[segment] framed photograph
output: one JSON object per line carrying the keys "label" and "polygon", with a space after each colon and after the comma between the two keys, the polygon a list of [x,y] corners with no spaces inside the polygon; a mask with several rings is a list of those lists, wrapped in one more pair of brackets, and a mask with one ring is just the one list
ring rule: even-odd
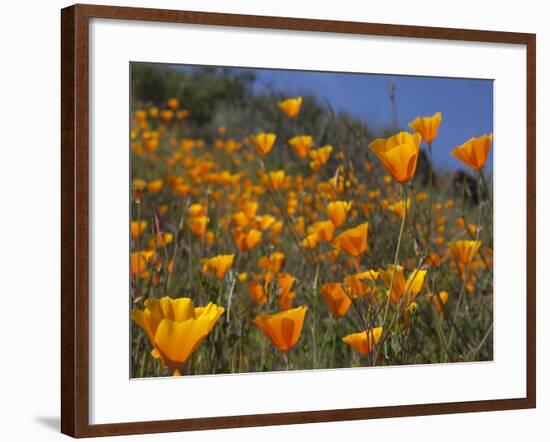
{"label": "framed photograph", "polygon": [[62,375],[61,428],[66,435],[85,437],[531,408],[536,406],[535,171],[535,34],[101,6],[75,5],[62,10]]}

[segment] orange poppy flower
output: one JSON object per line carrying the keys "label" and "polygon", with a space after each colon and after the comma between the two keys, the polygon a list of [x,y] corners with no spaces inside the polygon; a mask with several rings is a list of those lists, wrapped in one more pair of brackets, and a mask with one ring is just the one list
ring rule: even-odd
{"label": "orange poppy flower", "polygon": [[[406,293],[409,299],[413,299],[422,290],[427,272],[426,270],[420,270],[411,272],[407,279],[405,279],[404,270],[403,266],[397,266],[395,269],[395,275],[391,295],[392,302],[398,302]],[[379,272],[384,282],[389,289],[391,282],[394,269],[394,265],[388,265],[387,271],[382,269]]]}
{"label": "orange poppy flower", "polygon": [[448,292],[444,291],[439,292],[439,297],[435,294],[431,294],[431,300],[432,298],[435,307],[438,312],[443,313],[443,308],[440,302],[440,298],[443,304],[447,303],[449,296]]}
{"label": "orange poppy flower", "polygon": [[367,331],[365,331],[348,335],[343,338],[343,342],[344,342],[351,346],[357,351],[362,354],[366,355],[373,351],[374,344],[378,342],[381,336],[383,331],[382,327],[377,327],[369,331],[367,336]]}
{"label": "orange poppy flower", "polygon": [[182,109],[177,111],[176,115],[179,120],[185,120],[188,116],[189,118],[190,113],[187,109]]}
{"label": "orange poppy flower", "polygon": [[147,116],[147,112],[144,110],[136,110],[134,113],[135,116],[139,123],[145,123]]}
{"label": "orange poppy flower", "polygon": [[145,310],[132,310],[131,318],[143,329],[154,348],[152,353],[154,357],[160,358],[164,365],[175,369],[185,363],[191,355],[200,345],[210,332],[225,309],[210,302],[206,307],[193,307],[193,301],[189,298],[172,299],[167,296],[159,299],[151,298],[145,300]]}
{"label": "orange poppy flower", "polygon": [[332,221],[328,220],[323,221],[318,221],[308,228],[308,234],[311,235],[316,234],[319,241],[330,242],[333,238],[335,227]]}
{"label": "orange poppy flower", "polygon": [[196,236],[201,237],[205,234],[207,225],[209,221],[209,218],[205,216],[198,216],[189,218],[187,222],[188,226],[192,233]]}
{"label": "orange poppy flower", "polygon": [[148,243],[149,248],[155,248],[155,247],[159,248],[164,247],[168,245],[172,242],[174,237],[173,233],[169,232],[159,232],[155,235],[154,239],[149,240]]}
{"label": "orange poppy flower", "polygon": [[139,221],[132,221],[131,224],[131,234],[132,238],[136,238],[141,235],[146,228],[147,226],[147,222],[143,220]]}
{"label": "orange poppy flower", "polygon": [[207,214],[207,207],[202,204],[191,204],[193,205],[189,206],[188,211],[189,216],[194,218],[199,217],[205,217]]}
{"label": "orange poppy flower", "polygon": [[153,118],[158,118],[159,114],[159,109],[156,107],[151,107],[149,110],[149,115]]}
{"label": "orange poppy flower", "polygon": [[259,228],[261,230],[266,230],[270,228],[272,224],[276,221],[276,218],[271,215],[267,214],[259,216],[258,216],[254,218],[255,223],[255,227]]}
{"label": "orange poppy flower", "polygon": [[285,171],[283,170],[277,170],[279,171],[274,171],[270,172],[265,176],[264,183],[269,186],[273,189],[276,190],[280,189],[283,185],[285,181]]}
{"label": "orange poppy flower", "polygon": [[345,251],[348,254],[354,257],[358,257],[359,256],[368,250],[367,238],[368,232],[368,223],[363,223],[354,228],[345,231],[335,238],[334,244],[337,249]]}
{"label": "orange poppy flower", "polygon": [[265,157],[272,149],[276,140],[276,134],[270,133],[266,133],[262,132],[252,136],[252,141],[257,151],[260,155]]}
{"label": "orange poppy flower", "polygon": [[483,167],[487,159],[490,149],[493,137],[491,133],[490,135],[483,135],[480,137],[470,139],[462,145],[455,148],[450,154],[467,165],[470,168],[479,170]]}
{"label": "orange poppy flower", "polygon": [[218,255],[212,258],[206,259],[203,260],[203,267],[202,269],[203,273],[208,273],[214,271],[217,279],[221,280],[230,269],[234,259],[234,254],[226,255]]}
{"label": "orange poppy flower", "polygon": [[175,111],[179,106],[179,99],[177,98],[171,98],[167,100],[167,106],[171,109]]}
{"label": "orange poppy flower", "polygon": [[351,209],[353,204],[352,202],[342,201],[333,201],[328,204],[326,211],[327,215],[335,226],[339,227],[343,225],[346,219],[347,215]]}
{"label": "orange poppy flower", "polygon": [[369,144],[369,148],[375,153],[386,169],[398,183],[404,183],[410,180],[414,176],[416,169],[419,152],[421,137],[418,133],[412,134],[405,132],[401,132],[387,139],[377,139]]}
{"label": "orange poppy flower", "polygon": [[412,121],[409,125],[410,128],[421,135],[422,139],[427,143],[432,143],[437,135],[440,126],[441,120],[441,113],[437,111],[432,117],[426,116],[422,117],[418,117]]}
{"label": "orange poppy flower", "polygon": [[344,284],[350,295],[355,298],[368,295],[372,290],[372,281],[375,281],[379,277],[379,272],[372,270],[367,271],[358,273],[351,275],[346,276],[344,279]]}
{"label": "orange poppy flower", "polygon": [[294,347],[300,337],[304,320],[307,310],[307,306],[301,306],[296,308],[284,311],[271,315],[261,315],[256,317],[252,322],[259,327],[269,340],[278,348],[283,351],[287,351]]}
{"label": "orange poppy flower", "polygon": [[477,253],[481,245],[481,241],[467,240],[462,240],[448,243],[448,245],[456,259],[462,264],[466,264],[472,260]]}
{"label": "orange poppy flower", "polygon": [[346,293],[341,284],[337,283],[326,283],[319,289],[329,310],[335,318],[339,319],[346,315],[352,303],[349,297]]}
{"label": "orange poppy flower", "polygon": [[133,277],[139,275],[143,279],[147,279],[149,275],[148,270],[149,264],[154,260],[155,256],[155,252],[152,250],[148,251],[143,251],[135,252],[131,253],[131,272]]}
{"label": "orange poppy flower", "polygon": [[156,179],[158,180],[154,180],[147,183],[147,191],[151,193],[156,193],[160,191],[163,187],[164,181],[161,179]]}
{"label": "orange poppy flower", "polygon": [[247,232],[240,228],[236,228],[232,230],[232,234],[238,248],[243,252],[249,251],[253,249],[257,245],[261,242],[262,238],[262,232],[255,229],[251,229]]}
{"label": "orange poppy flower", "polygon": [[161,119],[168,123],[172,121],[174,117],[174,113],[173,111],[169,109],[165,109],[160,112]]}
{"label": "orange poppy flower", "polygon": [[278,273],[280,271],[285,259],[285,254],[281,252],[275,252],[268,256],[264,256],[259,259],[258,264],[261,268],[267,271],[270,271],[274,273]]}
{"label": "orange poppy flower", "polygon": [[265,294],[263,285],[256,281],[252,281],[247,284],[247,286],[248,290],[251,297],[256,303],[261,304],[265,304],[267,301],[267,295]]}
{"label": "orange poppy flower", "polygon": [[318,232],[314,232],[312,233],[307,235],[301,242],[302,247],[303,247],[307,249],[315,249],[317,246],[320,240]]}
{"label": "orange poppy flower", "polygon": [[[402,220],[405,212],[405,206],[403,202],[403,200],[400,200],[396,202],[387,206],[387,209],[394,213],[396,215]],[[406,202],[407,212],[410,208],[410,200],[411,199],[407,198],[407,204]]]}
{"label": "orange poppy flower", "polygon": [[290,118],[295,118],[299,114],[302,102],[302,97],[297,97],[295,98],[288,98],[277,103],[277,106]]}
{"label": "orange poppy flower", "polygon": [[279,290],[278,303],[282,310],[288,310],[292,308],[292,300],[296,297],[295,292],[291,291],[293,285],[296,279],[288,273],[281,273],[277,275],[277,283]]}
{"label": "orange poppy flower", "polygon": [[316,173],[320,168],[320,166],[327,163],[331,153],[333,149],[333,145],[327,145],[314,150],[309,153],[310,158],[313,160],[310,164],[310,168]]}
{"label": "orange poppy flower", "polygon": [[299,136],[295,136],[288,141],[288,142],[293,149],[300,158],[306,158],[308,155],[310,150],[313,146],[313,138],[308,135],[303,135]]}

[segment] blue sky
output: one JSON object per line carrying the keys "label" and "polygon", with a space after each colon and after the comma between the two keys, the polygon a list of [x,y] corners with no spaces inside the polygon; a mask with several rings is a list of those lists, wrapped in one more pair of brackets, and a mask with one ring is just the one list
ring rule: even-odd
{"label": "blue sky", "polygon": [[[398,126],[404,130],[410,130],[408,125],[415,117],[432,115],[436,112],[442,112],[442,123],[437,137],[433,145],[434,162],[440,167],[449,168],[465,167],[448,153],[472,137],[493,133],[493,81],[489,79],[472,79],[441,77],[430,77],[370,74],[341,73],[268,69],[230,68],[233,75],[242,70],[255,72],[256,78],[253,88],[255,93],[276,91],[286,96],[312,95],[319,98],[321,104],[327,99],[335,111],[345,111],[351,115],[363,120],[374,131],[390,127],[392,122],[391,106],[387,86],[389,81],[396,85],[397,114]],[[492,148],[486,165],[486,169],[492,169],[493,157]],[[174,65],[179,69],[188,70],[194,67],[185,65]]]}
{"label": "blue sky", "polygon": [[[392,119],[390,102],[387,90],[387,84],[390,79],[397,87],[396,93],[398,124],[401,128],[408,128],[408,123],[418,116],[431,115],[438,111],[442,113],[442,121],[439,133],[433,145],[434,161],[440,166],[451,168],[460,167],[459,162],[449,155],[449,151],[472,137],[493,132],[493,80],[446,78],[317,72],[252,69],[258,77],[253,87],[257,94],[272,88],[288,96],[311,95],[327,99],[336,111],[344,111],[363,120],[374,130],[389,127]],[[492,149],[486,167],[491,168],[492,162]]]}

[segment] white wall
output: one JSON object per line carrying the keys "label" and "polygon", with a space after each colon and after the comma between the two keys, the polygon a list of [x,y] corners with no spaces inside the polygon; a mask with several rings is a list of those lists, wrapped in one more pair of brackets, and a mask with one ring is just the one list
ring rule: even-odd
{"label": "white wall", "polygon": [[[0,294],[4,307],[0,315],[0,407],[2,411],[0,434],[3,440],[56,440],[64,437],[58,434],[59,398],[59,259],[59,172],[59,122],[60,58],[59,9],[70,3],[56,0],[37,1],[7,2],[0,17],[0,169],[0,226],[2,250],[0,254]],[[550,163],[550,153],[544,148],[550,141],[543,124],[549,119],[550,93],[544,81],[549,77],[550,34],[543,2],[532,0],[517,2],[466,0],[447,4],[433,0],[382,2],[359,2],[352,0],[301,2],[289,0],[247,2],[243,0],[135,1],[128,2],[109,0],[111,4],[121,5],[333,19],[528,32],[537,32],[538,80],[538,226],[550,224],[550,205],[542,192],[550,185],[550,176],[541,165]],[[547,421],[550,411],[550,387],[546,375],[550,367],[548,344],[550,337],[550,322],[544,320],[543,313],[550,308],[543,283],[544,262],[549,258],[550,235],[547,229],[540,228],[538,234],[539,287],[538,362],[538,409],[534,410],[292,426],[217,431],[133,437],[133,440],[172,440],[209,441],[221,439],[246,441],[315,438],[320,440],[342,438],[367,438],[371,440],[393,440],[404,437],[411,441],[444,440],[448,442],[489,438],[501,441],[529,438],[534,441],[546,440]]]}

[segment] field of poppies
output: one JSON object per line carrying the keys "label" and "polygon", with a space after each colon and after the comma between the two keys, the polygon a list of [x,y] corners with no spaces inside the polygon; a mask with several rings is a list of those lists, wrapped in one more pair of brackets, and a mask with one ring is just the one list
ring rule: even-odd
{"label": "field of poppies", "polygon": [[[287,96],[277,91],[251,96],[244,79],[218,72],[176,73],[163,84],[161,76],[152,82],[150,70],[134,70],[131,113],[130,258],[131,377],[142,377],[419,364],[493,360],[492,183],[486,161],[492,145],[492,133],[467,139],[459,147],[438,144],[438,129],[447,123],[443,114],[420,115],[407,126],[374,131],[364,122],[333,111],[330,104],[309,96]],[[454,170],[437,170],[431,160],[435,149],[447,151],[453,158]],[[180,76],[186,80],[184,87],[178,88]]]}

